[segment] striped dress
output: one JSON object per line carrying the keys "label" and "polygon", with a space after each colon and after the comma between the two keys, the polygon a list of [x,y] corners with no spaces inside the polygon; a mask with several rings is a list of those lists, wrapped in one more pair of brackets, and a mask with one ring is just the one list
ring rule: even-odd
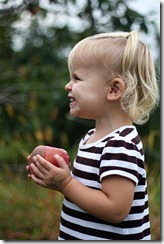
{"label": "striped dress", "polygon": [[61,216],[59,240],[151,240],[150,231],[149,211],[148,204],[148,200],[146,176],[146,172],[144,166],[144,161],[143,146],[135,126],[123,126],[97,141],[88,145],[86,142],[95,130],[90,130],[80,142],[76,159],[74,161],[72,172],[72,176],[88,187],[99,190],[101,190],[102,181],[104,177],[112,175],[119,175],[131,179],[135,184],[135,190],[134,197],[130,211],[127,217],[122,222],[114,224],[102,220],[95,217],[84,211],[68,199],[64,198]]}

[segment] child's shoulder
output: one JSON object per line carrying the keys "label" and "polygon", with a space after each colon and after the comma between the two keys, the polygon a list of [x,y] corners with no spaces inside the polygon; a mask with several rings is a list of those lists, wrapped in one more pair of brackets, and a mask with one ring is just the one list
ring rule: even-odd
{"label": "child's shoulder", "polygon": [[109,137],[107,141],[106,142],[106,147],[111,147],[121,149],[122,147],[126,148],[130,150],[140,151],[141,152],[143,148],[142,142],[139,135],[137,130],[135,126],[124,126],[122,127],[121,127],[117,130],[112,133],[112,137]]}

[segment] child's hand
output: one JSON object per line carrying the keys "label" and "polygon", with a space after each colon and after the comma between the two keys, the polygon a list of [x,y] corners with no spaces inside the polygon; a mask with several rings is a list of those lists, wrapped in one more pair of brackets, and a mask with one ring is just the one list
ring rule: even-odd
{"label": "child's hand", "polygon": [[[31,163],[25,168],[31,173],[27,176],[30,178],[37,184],[44,187],[56,190],[61,191],[64,186],[69,182],[70,182],[72,178],[70,174],[70,170],[63,158],[58,155],[55,155],[55,158],[58,163],[60,167],[56,167],[39,155],[37,155],[33,157],[30,156],[26,159]],[[32,163],[31,161],[32,159]]]}

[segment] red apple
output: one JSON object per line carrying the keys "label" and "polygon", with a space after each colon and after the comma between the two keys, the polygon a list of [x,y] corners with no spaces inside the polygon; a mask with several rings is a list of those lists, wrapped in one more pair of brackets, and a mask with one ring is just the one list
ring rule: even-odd
{"label": "red apple", "polygon": [[46,146],[44,146],[43,156],[46,160],[50,162],[56,166],[59,167],[59,166],[54,156],[56,154],[57,154],[63,158],[64,160],[68,165],[69,167],[70,165],[70,161],[68,153],[63,149],[54,147]]}
{"label": "red apple", "polygon": [[35,148],[34,149],[30,155],[29,160],[28,160],[30,164],[32,161],[32,157],[38,154],[45,158],[45,159],[53,164],[58,167],[59,167],[59,166],[54,156],[56,154],[57,154],[63,158],[64,160],[68,165],[70,168],[70,159],[68,154],[64,149],[48,146],[40,145]]}

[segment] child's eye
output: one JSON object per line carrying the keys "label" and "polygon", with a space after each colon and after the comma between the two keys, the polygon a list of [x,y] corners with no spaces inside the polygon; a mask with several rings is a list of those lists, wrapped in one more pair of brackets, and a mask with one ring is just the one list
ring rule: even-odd
{"label": "child's eye", "polygon": [[71,76],[72,79],[76,82],[81,81],[81,78],[75,73],[74,72]]}
{"label": "child's eye", "polygon": [[78,76],[74,76],[74,78],[76,81],[80,81],[81,80]]}

